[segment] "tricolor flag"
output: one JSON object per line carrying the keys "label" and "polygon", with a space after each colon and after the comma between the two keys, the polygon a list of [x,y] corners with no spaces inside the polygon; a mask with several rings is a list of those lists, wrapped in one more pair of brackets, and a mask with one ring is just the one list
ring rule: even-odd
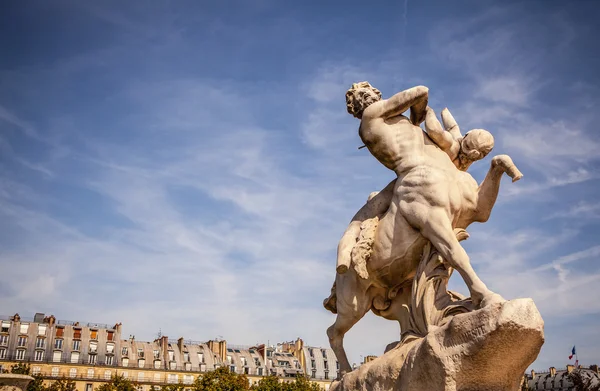
{"label": "tricolor flag", "polygon": [[570,360],[576,355],[576,350],[575,346],[573,346],[571,354],[569,357],[569,361]]}

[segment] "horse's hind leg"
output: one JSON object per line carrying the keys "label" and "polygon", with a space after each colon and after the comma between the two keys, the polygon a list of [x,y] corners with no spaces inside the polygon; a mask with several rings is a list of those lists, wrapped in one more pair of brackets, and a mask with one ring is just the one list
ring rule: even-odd
{"label": "horse's hind leg", "polygon": [[346,373],[352,370],[343,346],[343,339],[345,334],[370,310],[372,298],[369,295],[367,289],[359,282],[359,278],[352,269],[349,272],[342,275],[338,274],[336,281],[337,316],[334,324],[327,329],[327,333],[331,347],[337,357],[340,367],[338,374],[338,380]]}

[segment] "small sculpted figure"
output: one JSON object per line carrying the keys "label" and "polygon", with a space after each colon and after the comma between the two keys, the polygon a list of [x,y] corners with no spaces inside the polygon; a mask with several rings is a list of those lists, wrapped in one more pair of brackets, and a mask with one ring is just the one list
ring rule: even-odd
{"label": "small sculpted figure", "polygon": [[[464,233],[471,222],[487,222],[497,197],[502,174],[506,172],[515,181],[523,177],[508,155],[493,157],[489,172],[480,186],[465,170],[474,162],[486,156],[493,147],[493,137],[486,130],[476,129],[462,136],[455,121],[447,109],[442,112],[443,128],[428,105],[428,89],[423,86],[412,87],[383,101],[379,91],[366,82],[354,84],[346,95],[348,112],[360,119],[359,136],[373,156],[386,167],[395,172],[396,178],[381,191],[372,196],[353,218],[338,246],[337,273],[331,296],[323,302],[326,308],[337,314],[336,322],[327,330],[331,345],[340,363],[340,376],[351,370],[343,346],[343,335],[370,310],[389,319],[398,321],[403,331],[407,326],[407,305],[410,299],[410,288],[425,244],[429,241],[449,265],[460,273],[468,288],[474,305],[482,307],[503,300],[500,296],[490,291],[474,272],[467,254],[460,244],[456,233]],[[391,288],[398,290],[393,301],[377,301],[382,297],[391,297],[388,293]],[[418,126],[424,121],[427,134]],[[403,115],[410,108],[410,118]]]}

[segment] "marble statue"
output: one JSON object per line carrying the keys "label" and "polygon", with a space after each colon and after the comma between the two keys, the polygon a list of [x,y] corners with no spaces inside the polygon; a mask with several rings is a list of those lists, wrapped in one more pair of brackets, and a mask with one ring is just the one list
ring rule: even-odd
{"label": "marble statue", "polygon": [[[367,202],[353,218],[338,245],[336,278],[330,297],[323,302],[326,308],[337,314],[336,321],[327,331],[331,346],[340,362],[340,378],[352,370],[343,347],[343,335],[370,310],[379,315],[399,322],[402,338],[395,347],[406,359],[409,346],[442,328],[458,324],[452,317],[492,306],[500,312],[506,302],[501,296],[489,290],[472,268],[469,257],[459,242],[468,237],[466,229],[472,222],[487,222],[497,198],[501,177],[505,173],[515,182],[523,176],[509,156],[501,155],[492,158],[490,168],[483,182],[479,186],[467,170],[472,163],[485,157],[493,148],[494,138],[484,129],[473,129],[463,136],[451,113],[446,108],[441,114],[443,125],[438,121],[434,112],[428,105],[428,88],[420,85],[398,93],[388,99],[382,99],[379,91],[367,82],[353,84],[346,94],[348,112],[360,120],[359,136],[372,155],[397,175],[382,191],[370,195]],[[446,289],[448,279],[454,269],[458,271],[468,287],[471,297],[467,298]],[[358,389],[361,378],[353,377],[353,386],[340,389]],[[394,362],[395,368],[400,372],[403,363]],[[402,114],[410,110],[409,118]],[[424,122],[425,132],[419,127]]]}

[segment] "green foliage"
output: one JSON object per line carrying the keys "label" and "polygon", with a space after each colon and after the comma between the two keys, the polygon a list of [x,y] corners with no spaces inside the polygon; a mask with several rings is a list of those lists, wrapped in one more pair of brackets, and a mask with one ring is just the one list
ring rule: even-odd
{"label": "green foliage", "polygon": [[305,376],[299,376],[293,381],[286,381],[282,382],[278,377],[271,375],[262,379],[256,384],[251,387],[251,391],[322,391],[318,384],[310,382],[309,378]]}
{"label": "green foliage", "polygon": [[229,368],[221,367],[213,371],[208,372],[197,378],[193,386],[194,391],[240,391],[249,390],[249,384],[246,375],[240,375],[229,371]]}
{"label": "green foliage", "polygon": [[183,384],[179,383],[180,384],[170,384],[161,386],[160,391],[183,391],[185,387]]}
{"label": "green foliage", "polygon": [[121,375],[116,375],[111,378],[110,382],[103,383],[98,388],[97,386],[96,391],[137,391],[136,388],[130,380],[126,379]]}
{"label": "green foliage", "polygon": [[279,378],[273,375],[270,375],[259,380],[259,382],[253,385],[251,388],[254,391],[281,391],[282,386],[280,382]]}
{"label": "green foliage", "polygon": [[26,363],[19,363],[17,364],[12,366],[11,369],[11,373],[13,374],[30,375],[31,372],[30,365]]}
{"label": "green foliage", "polygon": [[44,389],[47,391],[76,391],[76,385],[74,381],[73,380],[63,377],[59,379],[52,382],[49,386]]}

